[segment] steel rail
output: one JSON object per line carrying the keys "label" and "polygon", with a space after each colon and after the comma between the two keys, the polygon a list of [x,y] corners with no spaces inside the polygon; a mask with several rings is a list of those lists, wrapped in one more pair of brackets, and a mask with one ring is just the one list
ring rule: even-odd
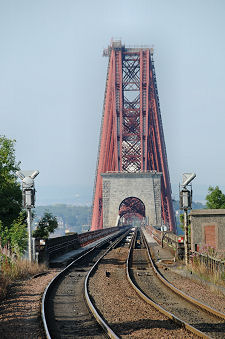
{"label": "steel rail", "polygon": [[[47,319],[46,309],[47,303],[47,298],[53,288],[60,278],[63,277],[70,268],[77,262],[92,252],[106,243],[111,241],[115,236],[115,234],[111,234],[113,235],[109,238],[104,240],[100,243],[94,246],[90,249],[84,253],[83,253],[78,257],[74,260],[61,271],[50,281],[45,290],[42,297],[41,311],[41,315],[45,333],[47,339],[53,339],[50,334]],[[116,246],[117,242],[119,242],[117,238],[116,240],[106,251],[103,256],[107,254],[109,250],[110,249],[114,247],[112,246]],[[120,242],[121,238],[126,236],[129,232],[129,230],[128,230],[119,237]],[[111,338],[117,339],[119,337],[115,336],[111,336]],[[104,328],[104,324],[103,326],[104,320],[102,323],[102,327]],[[85,285],[86,283],[86,278],[85,280]],[[90,271],[88,274],[89,275]],[[107,331],[108,333],[108,328]]]}
{"label": "steel rail", "polygon": [[213,308],[188,295],[184,293],[184,292],[177,288],[166,279],[160,272],[154,262],[152,258],[150,250],[145,237],[143,233],[142,234],[143,240],[144,240],[148,255],[150,262],[154,272],[161,281],[174,292],[182,297],[196,306],[197,306],[211,314],[212,314],[224,320],[225,320],[225,314],[221,312],[220,312]]}
{"label": "steel rail", "polygon": [[[189,324],[179,318],[156,303],[145,294],[139,288],[132,280],[130,274],[130,269],[131,255],[134,248],[135,243],[136,239],[136,235],[135,237],[133,237],[129,251],[128,256],[126,263],[126,275],[128,280],[130,284],[139,296],[146,302],[152,306],[172,320],[177,324],[202,338],[210,339],[208,338],[211,338],[204,333],[198,330]],[[145,244],[147,251],[149,252],[148,246],[144,236],[142,234]]]}
{"label": "steel rail", "polygon": [[91,276],[97,268],[97,267],[100,262],[108,253],[110,251],[123,240],[126,235],[131,231],[129,230],[113,243],[100,258],[96,262],[88,273],[85,280],[85,295],[86,301],[93,315],[97,321],[102,327],[109,337],[113,339],[119,339],[119,337],[113,331],[106,322],[100,315],[91,300],[91,298],[88,292],[88,286],[89,280]]}

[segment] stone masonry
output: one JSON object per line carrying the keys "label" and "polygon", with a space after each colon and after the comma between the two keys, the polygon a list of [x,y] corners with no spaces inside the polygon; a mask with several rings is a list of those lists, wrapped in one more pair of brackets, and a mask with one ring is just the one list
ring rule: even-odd
{"label": "stone masonry", "polygon": [[118,218],[119,208],[120,205],[123,200],[129,197],[135,197],[139,199],[144,203],[146,216],[149,224],[155,226],[161,226],[161,173],[154,171],[149,172],[133,173],[105,173],[101,174],[103,181],[103,228],[115,226]]}

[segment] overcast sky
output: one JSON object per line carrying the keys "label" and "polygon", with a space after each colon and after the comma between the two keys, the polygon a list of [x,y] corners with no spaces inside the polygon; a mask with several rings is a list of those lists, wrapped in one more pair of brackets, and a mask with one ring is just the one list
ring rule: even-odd
{"label": "overcast sky", "polygon": [[193,183],[194,200],[204,200],[209,185],[218,185],[225,190],[225,156],[224,151],[225,127],[225,0],[94,0],[0,0],[0,134],[16,140],[16,155],[22,169],[38,169],[40,173],[36,180],[38,203],[61,202],[77,203],[82,195],[90,203],[93,186],[108,59],[102,57],[102,52],[110,43],[111,38],[117,39],[121,38],[125,45],[141,45],[154,46],[154,57],[171,181],[175,191],[173,197],[177,199],[177,188],[183,172],[196,172],[197,176]]}

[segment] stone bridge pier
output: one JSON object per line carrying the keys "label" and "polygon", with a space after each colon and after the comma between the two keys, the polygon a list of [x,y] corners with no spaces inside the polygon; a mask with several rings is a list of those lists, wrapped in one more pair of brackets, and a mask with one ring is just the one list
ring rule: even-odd
{"label": "stone bridge pier", "polygon": [[103,179],[102,197],[103,203],[103,228],[111,227],[116,225],[118,219],[119,207],[122,201],[130,197],[134,197],[140,199],[143,203],[145,207],[145,215],[149,225],[158,226],[160,227],[162,222],[161,217],[161,179],[162,173],[154,171],[148,171],[150,172],[127,173],[123,172],[117,173],[102,173],[101,175]]}

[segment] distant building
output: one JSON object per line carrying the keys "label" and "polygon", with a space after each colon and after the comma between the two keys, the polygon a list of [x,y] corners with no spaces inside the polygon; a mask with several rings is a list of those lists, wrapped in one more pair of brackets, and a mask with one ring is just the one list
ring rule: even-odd
{"label": "distant building", "polygon": [[59,229],[63,229],[64,227],[64,222],[62,218],[62,217],[57,216],[58,227]]}
{"label": "distant building", "polygon": [[209,247],[213,248],[218,252],[225,252],[225,209],[203,209],[199,210],[192,210],[190,214],[191,218],[191,251],[198,251],[205,247]]}

